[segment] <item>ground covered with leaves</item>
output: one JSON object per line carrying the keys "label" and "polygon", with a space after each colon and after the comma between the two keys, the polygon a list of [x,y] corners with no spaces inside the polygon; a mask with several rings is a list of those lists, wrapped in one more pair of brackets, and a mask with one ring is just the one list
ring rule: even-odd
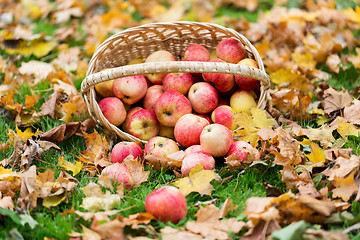
{"label": "ground covered with leaves", "polygon": [[[357,1],[339,1],[253,0],[249,1],[221,0],[108,1],[98,0],[85,1],[65,0],[2,0],[0,7],[0,238],[9,239],[170,239],[360,239],[360,175],[359,171],[360,79],[360,7]],[[182,20],[211,22],[232,28],[246,36],[259,51],[272,82],[269,93],[271,97],[266,110],[252,109],[251,114],[237,112],[235,119],[240,128],[235,133],[236,138],[249,142],[261,151],[261,161],[240,164],[232,159],[218,160],[215,171],[196,168],[187,177],[181,178],[171,170],[156,170],[144,162],[129,158],[123,164],[129,168],[134,178],[134,188],[128,190],[111,182],[107,176],[100,176],[101,169],[109,164],[109,151],[118,140],[91,120],[87,113],[87,106],[79,90],[91,57],[98,45],[111,35],[127,28],[145,23],[171,20]],[[145,212],[144,201],[149,192],[164,185],[175,185],[187,196],[188,216],[177,224],[161,223]]]}

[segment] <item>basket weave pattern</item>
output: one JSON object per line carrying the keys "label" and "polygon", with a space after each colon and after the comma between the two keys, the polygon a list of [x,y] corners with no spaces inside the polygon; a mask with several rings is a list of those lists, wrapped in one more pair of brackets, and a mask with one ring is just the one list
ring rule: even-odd
{"label": "basket weave pattern", "polygon": [[[94,87],[96,84],[121,77],[155,73],[185,72],[196,73],[202,73],[206,72],[213,73],[225,73],[250,77],[260,81],[260,95],[258,101],[258,107],[264,109],[269,96],[267,91],[270,86],[270,78],[266,73],[260,55],[250,42],[242,35],[235,31],[215,24],[192,22],[167,22],[165,23],[153,23],[127,29],[110,37],[97,48],[89,64],[86,76],[82,83],[81,90],[86,100],[89,112],[94,120],[104,127],[117,135],[124,140],[139,142],[145,142],[125,132],[108,122],[101,112],[97,102],[99,100]],[[182,53],[186,47],[192,44],[201,44],[210,51],[215,50],[217,45],[222,39],[231,37],[241,41],[247,51],[247,57],[252,58],[257,62],[259,69],[249,67],[236,64],[213,62],[190,62],[186,61],[160,62],[145,63],[132,65],[125,65],[130,61],[137,58],[144,59],[152,53],[159,50],[166,50],[170,52],[179,60]]]}

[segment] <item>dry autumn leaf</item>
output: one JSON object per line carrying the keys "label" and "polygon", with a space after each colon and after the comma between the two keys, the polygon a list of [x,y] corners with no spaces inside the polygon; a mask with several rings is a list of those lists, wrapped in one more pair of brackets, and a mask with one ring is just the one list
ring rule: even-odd
{"label": "dry autumn leaf", "polygon": [[180,191],[182,192],[184,196],[186,196],[192,192],[197,192],[201,195],[211,195],[211,193],[214,189],[212,185],[209,183],[213,180],[217,180],[220,178],[218,174],[211,170],[204,170],[202,165],[198,164],[200,165],[196,165],[193,169],[191,169],[188,177],[185,177],[174,182],[172,183],[176,186],[179,187]]}
{"label": "dry autumn leaf", "polygon": [[125,166],[130,172],[134,182],[134,187],[139,187],[141,183],[146,182],[148,179],[150,172],[151,171],[144,171],[144,167],[142,163],[140,163],[138,159],[133,159],[135,158],[131,155],[127,157],[126,157],[121,164]]}

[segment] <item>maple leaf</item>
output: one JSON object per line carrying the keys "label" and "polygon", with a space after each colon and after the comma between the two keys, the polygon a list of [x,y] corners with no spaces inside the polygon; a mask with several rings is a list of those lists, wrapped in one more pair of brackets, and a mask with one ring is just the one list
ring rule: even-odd
{"label": "maple leaf", "polygon": [[329,69],[332,71],[336,73],[339,73],[340,68],[339,66],[341,62],[340,57],[338,55],[334,54],[333,54],[329,56],[328,57],[326,61],[326,65],[330,68]]}
{"label": "maple leaf", "polygon": [[356,99],[354,99],[351,105],[344,108],[344,119],[351,123],[351,124],[355,124],[360,125],[360,100]]}
{"label": "maple leaf", "polygon": [[336,91],[334,88],[330,87],[330,88],[324,91],[324,98],[323,102],[324,106],[324,110],[325,114],[329,114],[333,112],[341,110],[346,107],[351,105],[352,99],[352,98],[350,94],[346,91]]}
{"label": "maple leaf", "polygon": [[135,160],[131,154],[130,156],[126,157],[121,164],[125,166],[130,172],[134,182],[134,187],[139,187],[142,182],[146,182],[148,179],[150,172],[151,171],[144,171],[144,167],[136,158]]}
{"label": "maple leaf", "polygon": [[99,221],[109,221],[109,216],[112,216],[117,214],[122,210],[113,210],[94,212],[82,212],[78,210],[75,210],[74,213],[81,217],[85,220],[88,221],[94,220]]}
{"label": "maple leaf", "polygon": [[357,137],[359,133],[359,131],[355,126],[350,123],[345,122],[340,120],[338,120],[337,123],[338,124],[337,131],[341,136],[341,137],[345,138],[347,136],[352,135]]}
{"label": "maple leaf", "polygon": [[350,158],[346,158],[342,156],[341,156],[337,158],[333,167],[329,169],[324,171],[323,174],[328,177],[329,180],[332,181],[336,178],[345,178],[352,174],[354,172],[358,171],[359,165],[360,167],[359,158],[355,155],[351,155],[351,157]]}
{"label": "maple leaf", "polygon": [[266,128],[273,127],[275,123],[275,120],[271,118],[268,118],[265,111],[258,108],[252,108],[250,109],[251,115],[247,113],[243,112],[236,113],[234,116],[235,123],[239,126],[240,130],[236,130],[234,135],[240,138],[238,139],[246,142],[250,142],[251,145],[255,147],[259,138],[258,134],[257,136],[257,131],[258,131],[262,128]]}
{"label": "maple leaf", "polygon": [[37,84],[41,79],[45,79],[48,75],[50,72],[54,71],[54,70],[53,66],[49,63],[47,63],[39,61],[32,60],[28,62],[23,62],[21,63],[21,67],[19,68],[19,72],[24,75],[25,74],[32,75],[36,78],[39,79],[33,83]]}
{"label": "maple leaf", "polygon": [[314,141],[320,141],[321,146],[327,148],[332,146],[332,145],[335,141],[335,139],[332,134],[334,128],[331,127],[327,125],[324,125],[319,128],[311,128],[301,129],[301,132],[309,138],[309,140]]}
{"label": "maple leaf", "polygon": [[311,140],[305,139],[302,142],[303,145],[309,145],[311,150],[311,153],[309,154],[305,154],[305,155],[309,160],[310,161],[315,164],[320,163],[324,163],[325,161],[325,155],[324,150],[322,150],[316,143],[309,141]]}
{"label": "maple leaf", "polygon": [[76,163],[74,164],[65,160],[64,159],[63,157],[59,157],[58,162],[59,160],[59,166],[64,168],[69,171],[70,171],[74,174],[72,175],[75,176],[82,170],[83,165],[80,161],[76,161]]}
{"label": "maple leaf", "polygon": [[124,232],[123,227],[121,227],[122,224],[119,220],[115,219],[114,220],[108,221],[104,223],[100,220],[96,220],[92,223],[91,228],[93,230],[98,233],[102,240],[103,239],[111,239],[116,240],[114,239],[121,240],[129,239],[125,236]]}
{"label": "maple leaf", "polygon": [[296,165],[302,162],[303,157],[303,153],[300,150],[300,143],[295,139],[286,131],[280,127],[276,129],[276,131],[277,135],[279,144],[278,143],[278,148],[281,149],[277,152],[272,152],[275,154],[275,158],[274,163],[279,165],[283,165],[283,166],[291,164]]}
{"label": "maple leaf", "polygon": [[14,204],[12,198],[10,196],[6,196],[1,198],[1,194],[0,197],[0,208],[2,208],[12,210],[14,209]]}
{"label": "maple leaf", "polygon": [[189,176],[173,182],[173,185],[179,187],[180,191],[186,196],[192,192],[196,192],[200,193],[201,196],[206,195],[211,195],[211,193],[214,189],[212,185],[209,183],[213,180],[217,180],[221,177],[213,171],[211,170],[204,170],[202,164],[199,164],[194,168],[190,170]]}
{"label": "maple leaf", "polygon": [[332,180],[332,184],[336,187],[333,189],[332,190],[333,194],[332,197],[334,198],[339,197],[344,201],[348,201],[353,194],[359,190],[358,184],[354,181],[354,176],[355,172],[351,173],[351,174],[344,178],[339,178],[335,176],[333,182]]}
{"label": "maple leaf", "polygon": [[38,35],[34,35],[31,39],[15,39],[11,40],[9,39],[2,42],[2,45],[6,52],[10,54],[20,54],[24,56],[29,56],[33,54],[34,55],[39,58],[44,56],[46,55],[58,45],[58,44],[57,40],[53,39],[54,40],[47,40],[43,37],[45,36]]}
{"label": "maple leaf", "polygon": [[292,59],[295,63],[297,65],[306,69],[311,69],[309,70],[315,69],[316,63],[317,63],[314,59],[312,55],[308,52],[305,53],[305,54],[298,52],[296,52],[291,55]]}

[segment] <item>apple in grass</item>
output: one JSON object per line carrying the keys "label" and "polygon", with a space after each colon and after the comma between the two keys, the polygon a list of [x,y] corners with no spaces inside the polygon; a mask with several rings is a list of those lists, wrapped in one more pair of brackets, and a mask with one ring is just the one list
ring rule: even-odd
{"label": "apple in grass", "polygon": [[163,81],[163,87],[165,91],[171,90],[175,90],[185,95],[189,90],[191,86],[192,86],[194,82],[193,77],[191,73],[168,73],[165,77]]}
{"label": "apple in grass", "polygon": [[138,106],[139,107],[134,107],[129,109],[127,112],[127,114],[125,120],[122,124],[121,126],[124,131],[127,132],[129,131],[128,126],[129,120],[132,115],[137,111],[143,109],[142,107]]}
{"label": "apple in grass", "polygon": [[224,38],[226,39],[221,40],[217,46],[216,49],[216,55],[221,59],[226,62],[231,63],[238,63],[238,62],[246,57],[246,50],[242,43],[239,41],[233,38]]}
{"label": "apple in grass", "polygon": [[209,125],[209,123],[206,119],[196,115],[192,114],[187,114],[183,116],[177,121],[177,122],[174,128],[174,135],[177,142],[184,147],[188,147],[192,145],[195,145],[200,143],[200,135],[202,131],[205,126]]}
{"label": "apple in grass", "polygon": [[230,98],[230,107],[236,112],[241,112],[250,113],[250,109],[253,107],[256,107],[257,105],[253,96],[251,92],[246,90],[238,89],[235,93],[234,92]]}
{"label": "apple in grass", "polygon": [[153,155],[159,158],[166,158],[166,156],[172,153],[180,151],[179,150],[179,148],[177,144],[174,140],[164,137],[158,136],[154,136],[156,137],[151,138],[146,144],[144,148],[144,156],[149,155]]}
{"label": "apple in grass", "polygon": [[131,155],[135,158],[141,158],[143,153],[142,149],[139,145],[134,142],[129,142],[123,141],[125,142],[120,142],[116,144],[113,148],[111,152],[111,162],[116,163],[116,162],[121,163],[122,163],[125,158]]}
{"label": "apple in grass", "polygon": [[[158,50],[160,51],[156,51],[148,56],[145,61],[145,63],[155,62],[159,62],[176,61],[175,56],[174,58],[173,54],[168,51],[164,50]],[[163,82],[163,80],[167,74],[168,73],[155,73],[151,74],[147,74],[145,75],[148,80],[153,84],[162,84]]]}
{"label": "apple in grass", "polygon": [[148,109],[152,111],[155,111],[156,102],[157,102],[160,96],[164,93],[164,89],[162,85],[153,85],[148,88],[145,96],[143,100],[143,105],[145,109]]}
{"label": "apple in grass", "polygon": [[[249,77],[239,76],[241,75],[235,75],[235,81],[238,86],[243,89],[247,90],[251,90],[256,88],[260,85],[260,81]],[[238,62],[238,64],[255,68],[258,68],[258,66],[255,60],[250,58],[245,58]]]}
{"label": "apple in grass", "polygon": [[155,218],[164,223],[169,222],[176,224],[182,219],[186,217],[187,213],[187,204],[185,196],[181,192],[180,190],[175,187],[171,186],[164,186],[157,189],[148,195],[145,200],[145,206],[146,212],[151,213]]}
{"label": "apple in grass", "polygon": [[134,183],[134,181],[130,172],[125,166],[119,163],[115,163],[103,169],[101,175],[103,175],[107,176],[114,181],[120,184],[123,184],[126,189],[131,189]]}
{"label": "apple in grass", "polygon": [[212,122],[220,124],[225,126],[231,130],[234,130],[235,128],[235,122],[233,118],[234,113],[235,113],[231,107],[226,105],[221,105],[223,106],[219,106],[215,109],[214,110],[211,115]]}
{"label": "apple in grass", "polygon": [[203,150],[204,151],[210,154],[214,157],[220,157],[225,156],[228,151],[229,151],[230,147],[233,142],[233,133],[226,127],[220,124],[218,124],[214,123],[207,126],[203,129],[201,134],[200,137],[200,144]]}
{"label": "apple in grass", "polygon": [[237,159],[243,160],[245,163],[250,155],[252,158],[251,160],[257,161],[260,160],[260,153],[258,150],[248,143],[244,141],[236,141],[232,143],[228,152],[226,155],[226,157],[228,157],[234,154],[239,158]]}
{"label": "apple in grass", "polygon": [[[227,92],[231,90],[234,87],[235,83],[234,79],[234,75],[230,74],[218,73],[203,73],[202,75],[205,81],[210,82],[214,84],[216,89],[220,92]],[[216,59],[212,59],[208,62],[223,62],[224,64],[224,61],[218,58],[214,58]]]}
{"label": "apple in grass", "polygon": [[116,126],[118,126],[122,124],[125,120],[126,116],[126,111],[123,103],[119,98],[113,97],[108,97],[103,99],[98,103],[98,104],[101,111],[105,118],[112,124]]}
{"label": "apple in grass", "polygon": [[157,135],[159,131],[159,124],[156,117],[155,113],[153,111],[146,109],[141,109],[132,114],[132,115],[129,120],[128,125],[128,132],[132,135],[142,140],[148,140]]}
{"label": "apple in grass", "polygon": [[159,98],[156,104],[155,111],[156,116],[159,122],[163,125],[170,127],[174,127],[177,121],[184,115],[192,112],[191,102],[181,93],[174,90],[170,90],[163,93]]}
{"label": "apple in grass", "polygon": [[210,84],[206,82],[198,82],[193,85],[190,89],[188,94],[188,98],[194,111],[200,114],[206,114],[211,112],[211,111],[217,107],[218,103],[218,94],[215,88]]}
{"label": "apple in grass", "polygon": [[191,44],[185,49],[182,55],[182,60],[185,61],[197,61],[206,62],[210,60],[210,54],[208,50],[203,46],[199,44]]}
{"label": "apple in grass", "polygon": [[206,170],[213,170],[215,167],[215,159],[209,153],[202,151],[198,151],[189,154],[185,156],[182,162],[181,170],[182,176],[186,176],[196,165],[203,164],[203,169]]}
{"label": "apple in grass", "polygon": [[136,76],[131,76],[119,78],[114,80],[113,89],[115,96],[122,100],[125,103],[130,105],[135,103],[142,99],[145,95],[147,91],[147,82],[144,76],[140,75],[134,75]]}

